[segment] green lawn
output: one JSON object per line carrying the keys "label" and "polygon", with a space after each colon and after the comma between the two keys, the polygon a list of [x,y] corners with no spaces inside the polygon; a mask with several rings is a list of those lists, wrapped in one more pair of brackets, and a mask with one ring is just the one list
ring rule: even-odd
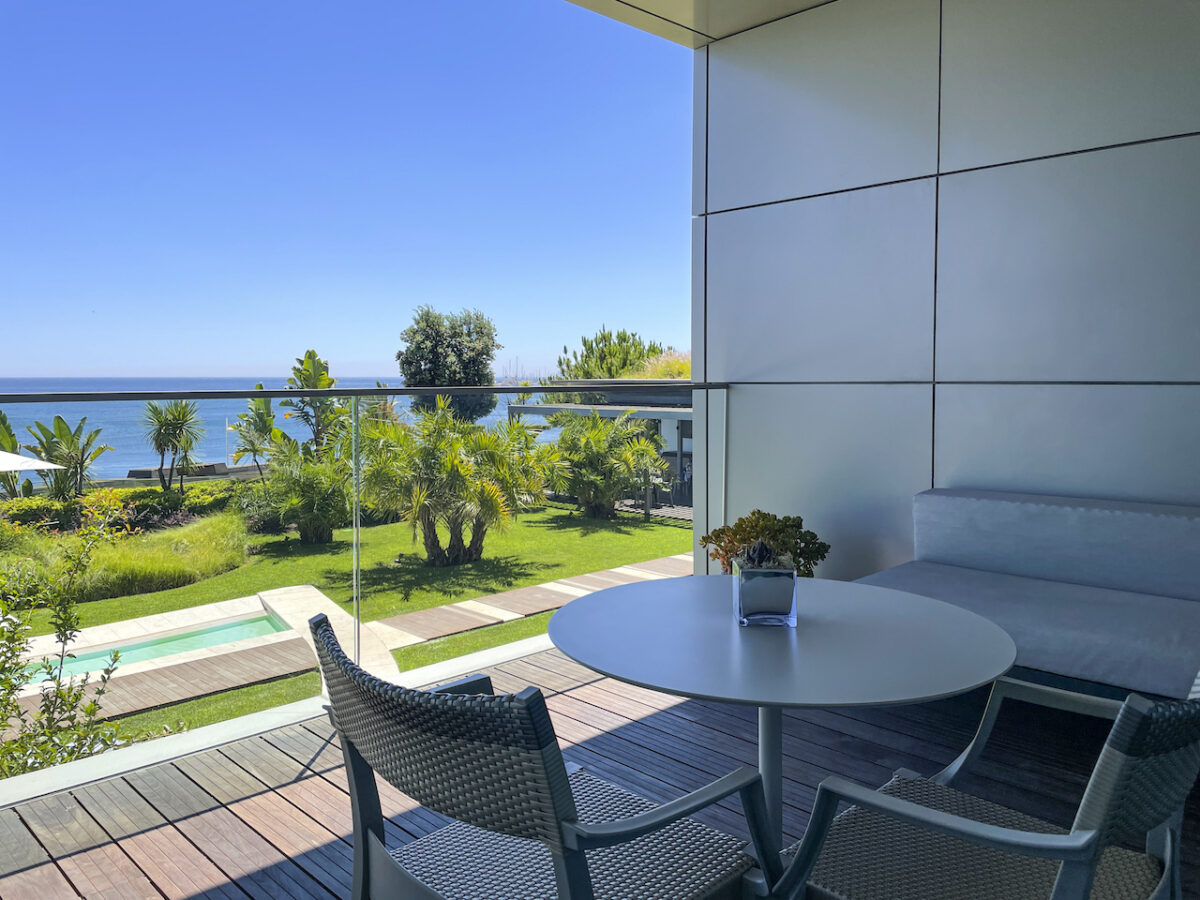
{"label": "green lawn", "polygon": [[400,670],[405,671],[545,633],[552,611],[433,640],[391,651]]}
{"label": "green lawn", "polygon": [[210,696],[127,716],[117,719],[127,740],[142,741],[188,730],[277,707],[315,696],[321,692],[320,675],[314,671],[273,681],[243,687]]}
{"label": "green lawn", "polygon": [[[586,520],[566,506],[553,505],[525,514],[505,531],[488,534],[483,561],[442,570],[424,566],[419,546],[412,545],[410,527],[402,523],[362,529],[362,617],[366,621],[594,571],[690,551],[692,542],[690,522],[644,521],[640,515],[626,514],[609,521]],[[79,606],[82,627],[241,597],[278,587],[311,583],[348,609],[351,601],[351,543],[349,530],[343,530],[331,546],[303,546],[295,536],[253,537],[253,552],[246,565],[195,584],[166,591],[90,602]],[[46,610],[32,615],[33,634],[51,632]]]}

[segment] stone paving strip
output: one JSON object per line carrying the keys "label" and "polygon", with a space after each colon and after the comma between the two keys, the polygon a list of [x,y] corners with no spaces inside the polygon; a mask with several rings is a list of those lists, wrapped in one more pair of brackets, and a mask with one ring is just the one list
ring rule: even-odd
{"label": "stone paving strip", "polygon": [[692,574],[692,554],[673,556],[565,578],[552,582],[397,615],[367,624],[391,650],[557,609],[574,598],[617,585]]}

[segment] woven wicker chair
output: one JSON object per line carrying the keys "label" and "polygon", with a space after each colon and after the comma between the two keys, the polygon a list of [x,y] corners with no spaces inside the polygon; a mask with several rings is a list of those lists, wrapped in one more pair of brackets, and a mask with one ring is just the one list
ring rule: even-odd
{"label": "woven wicker chair", "polygon": [[[1122,703],[1006,679],[996,683],[975,739],[957,759],[930,780],[903,770],[876,792],[840,778],[827,778],[819,787],[805,838],[786,852],[795,856],[775,891],[780,896],[848,900],[1021,900],[1046,897],[1055,900],[1181,900],[1179,845],[1183,806],[1200,770],[1200,700],[1152,702],[1135,694]],[[953,789],[950,785],[983,750],[1005,698],[1115,719],[1070,831]],[[855,804],[839,815],[835,813],[843,800]],[[1122,847],[1145,844],[1145,854]]]}
{"label": "woven wicker chair", "polygon": [[[738,792],[767,879],[773,882],[783,874],[778,845],[769,838],[761,780],[756,770],[744,768],[660,807],[580,771],[569,776],[540,690],[529,688],[513,695],[492,696],[490,679],[480,675],[430,692],[402,688],[368,675],[344,654],[325,615],[318,615],[309,621],[330,701],[330,717],[341,741],[350,788],[354,828],[353,897],[425,900],[514,900],[618,898],[622,900],[677,900],[739,896],[742,877],[754,864],[744,842],[686,818],[689,814]],[[390,852],[387,847],[375,773],[428,808],[458,821]]]}

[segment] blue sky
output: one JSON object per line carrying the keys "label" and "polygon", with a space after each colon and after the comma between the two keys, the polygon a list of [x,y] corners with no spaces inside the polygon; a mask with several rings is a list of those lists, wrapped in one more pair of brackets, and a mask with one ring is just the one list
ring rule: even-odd
{"label": "blue sky", "polygon": [[681,347],[688,346],[691,52],[560,0],[234,0],[65,2],[0,4],[0,376],[95,375],[254,375],[284,370],[310,345],[332,360],[336,375],[392,375],[399,334],[422,302],[445,311],[479,307],[496,322],[502,344],[496,372],[548,372],[561,348],[606,322]]}

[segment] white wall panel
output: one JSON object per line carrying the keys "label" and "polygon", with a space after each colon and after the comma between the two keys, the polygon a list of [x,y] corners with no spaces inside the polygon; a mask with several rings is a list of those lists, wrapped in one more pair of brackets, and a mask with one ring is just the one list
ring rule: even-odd
{"label": "white wall panel", "polygon": [[938,0],[841,0],[713,44],[709,49],[708,114],[708,208],[722,209],[926,175],[936,171],[937,144],[938,56]]}
{"label": "white wall panel", "polygon": [[754,508],[804,517],[805,523],[833,546],[829,557],[817,571],[823,577],[846,579],[858,577],[912,559],[911,498],[930,486],[931,388],[926,385],[792,385],[784,386],[739,386],[729,389],[726,519],[730,521]]}
{"label": "white wall panel", "polygon": [[713,380],[764,381],[929,380],[932,375],[932,340],[935,194],[931,179],[708,216],[709,248],[707,266],[708,326],[707,372]]}
{"label": "white wall panel", "polygon": [[1175,381],[1200,380],[1200,251],[1200,138],[1171,140],[945,176],[940,191],[937,345],[939,378],[947,380],[1060,380]]}
{"label": "white wall panel", "polygon": [[941,170],[948,171],[1200,130],[1200,2],[1188,0],[945,0],[944,11]]}
{"label": "white wall panel", "polygon": [[937,388],[936,479],[937,487],[990,489],[1200,505],[1200,386],[1104,385],[941,385]]}

